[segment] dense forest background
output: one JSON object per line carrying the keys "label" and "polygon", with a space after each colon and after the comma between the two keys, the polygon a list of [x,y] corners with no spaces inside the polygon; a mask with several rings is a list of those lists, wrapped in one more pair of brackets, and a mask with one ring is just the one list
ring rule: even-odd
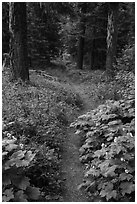
{"label": "dense forest background", "polygon": [[[74,62],[80,61],[79,57],[84,59],[82,63],[90,69],[105,69],[106,62],[107,44],[107,29],[108,19],[109,3],[96,2],[91,4],[90,2],[82,3],[55,3],[57,2],[52,3],[27,3],[27,30],[28,50],[29,62],[32,67],[38,65],[42,66],[42,63],[48,63],[57,58],[57,57],[66,58]],[[117,48],[116,57],[121,56],[123,50],[125,46],[134,44],[134,34],[135,30],[134,19],[135,12],[134,3],[131,2],[130,4],[126,3],[120,3],[118,11],[116,18],[116,26],[118,30],[117,43]],[[3,3],[3,33],[3,53],[9,53],[9,45],[10,33],[8,28],[9,26],[9,3]],[[83,67],[79,63],[79,68]]]}
{"label": "dense forest background", "polygon": [[135,76],[135,2],[41,2],[19,2],[2,2],[2,55],[3,69],[2,73],[3,79],[3,113],[2,117],[3,125],[3,201],[21,202],[34,201],[46,202],[50,201],[107,202],[129,202],[135,199],[134,139],[135,133],[135,87],[134,82]]}

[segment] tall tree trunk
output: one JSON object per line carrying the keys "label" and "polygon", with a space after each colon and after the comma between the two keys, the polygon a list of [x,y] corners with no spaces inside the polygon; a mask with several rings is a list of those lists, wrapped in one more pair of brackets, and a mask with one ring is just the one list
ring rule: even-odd
{"label": "tall tree trunk", "polygon": [[116,52],[117,40],[117,31],[118,33],[117,25],[118,13],[119,3],[115,2],[111,3],[109,3],[109,10],[108,17],[107,34],[107,48],[106,65],[106,70],[109,76],[113,76],[114,72],[113,68],[113,64]]}
{"label": "tall tree trunk", "polygon": [[86,14],[88,4],[85,2],[81,2],[80,4],[79,2],[80,8],[79,6],[81,15],[80,20],[80,33],[78,45],[78,52],[77,67],[80,69],[84,68],[83,67],[84,50],[84,43],[85,39],[84,41],[85,37],[84,38],[85,34],[86,28],[86,23],[85,12]]}
{"label": "tall tree trunk", "polygon": [[10,40],[10,62],[12,74],[12,79],[14,80],[18,80],[16,79],[20,78],[24,81],[29,79],[28,60],[27,40],[27,28],[26,9],[26,3],[22,2],[18,2],[18,3],[11,2],[9,6],[9,22]]}
{"label": "tall tree trunk", "polygon": [[91,45],[90,58],[90,67],[92,71],[94,69],[95,55],[95,35],[96,29],[94,25],[92,33],[92,41]]}
{"label": "tall tree trunk", "polygon": [[85,28],[85,22],[83,18],[81,18],[80,27],[80,34],[78,44],[78,53],[77,66],[80,70],[81,69],[83,68],[83,64],[84,52],[84,42]]}

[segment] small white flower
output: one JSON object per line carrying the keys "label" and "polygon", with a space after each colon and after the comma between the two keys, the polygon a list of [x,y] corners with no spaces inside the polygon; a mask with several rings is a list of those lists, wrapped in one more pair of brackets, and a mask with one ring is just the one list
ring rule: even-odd
{"label": "small white flower", "polygon": [[103,147],[106,145],[103,143],[100,145]]}
{"label": "small white flower", "polygon": [[122,159],[121,157],[121,161],[124,161],[123,157]]}
{"label": "small white flower", "polygon": [[12,139],[17,140],[13,135],[12,138]]}
{"label": "small white flower", "polygon": [[130,133],[130,136],[133,137],[132,133]]}
{"label": "small white flower", "polygon": [[21,149],[22,149],[24,145],[22,143],[19,145]]}
{"label": "small white flower", "polygon": [[129,173],[129,169],[128,171],[126,168],[125,173]]}
{"label": "small white flower", "polygon": [[7,137],[11,137],[11,133],[7,133]]}
{"label": "small white flower", "polygon": [[117,137],[115,137],[114,140],[114,142],[117,142]]}

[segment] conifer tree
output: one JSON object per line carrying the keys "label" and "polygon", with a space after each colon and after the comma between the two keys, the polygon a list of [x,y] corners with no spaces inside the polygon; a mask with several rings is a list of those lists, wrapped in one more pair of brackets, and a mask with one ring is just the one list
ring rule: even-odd
{"label": "conifer tree", "polygon": [[111,3],[109,3],[108,21],[107,30],[107,48],[106,65],[106,69],[108,73],[109,76],[113,76],[113,63],[115,58],[117,42],[117,36],[118,30],[117,26],[118,14],[119,3],[115,2]]}
{"label": "conifer tree", "polygon": [[11,2],[10,4],[9,2],[9,22],[10,40],[10,62],[12,74],[12,79],[14,80],[18,80],[16,79],[21,78],[23,81],[28,80],[29,80],[29,73],[27,63],[28,65],[28,61],[27,42],[27,29],[26,10],[26,3],[22,2],[18,2],[18,3]]}

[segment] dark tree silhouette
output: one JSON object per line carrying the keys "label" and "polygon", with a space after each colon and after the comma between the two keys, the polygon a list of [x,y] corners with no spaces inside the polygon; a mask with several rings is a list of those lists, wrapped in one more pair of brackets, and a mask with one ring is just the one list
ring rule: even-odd
{"label": "dark tree silhouette", "polygon": [[84,50],[84,38],[86,27],[86,23],[85,14],[87,9],[87,5],[86,3],[82,3],[81,5],[80,3],[81,10],[80,25],[80,33],[78,43],[78,53],[77,66],[80,70],[81,69],[83,68],[83,64]]}
{"label": "dark tree silhouette", "polygon": [[27,43],[27,29],[26,10],[26,3],[22,2],[16,3],[13,2],[9,3],[9,22],[10,40],[10,62],[12,74],[12,79],[14,80],[18,80],[16,79],[21,78],[23,81],[28,80],[29,80],[29,72],[27,64],[28,64],[28,60]]}

